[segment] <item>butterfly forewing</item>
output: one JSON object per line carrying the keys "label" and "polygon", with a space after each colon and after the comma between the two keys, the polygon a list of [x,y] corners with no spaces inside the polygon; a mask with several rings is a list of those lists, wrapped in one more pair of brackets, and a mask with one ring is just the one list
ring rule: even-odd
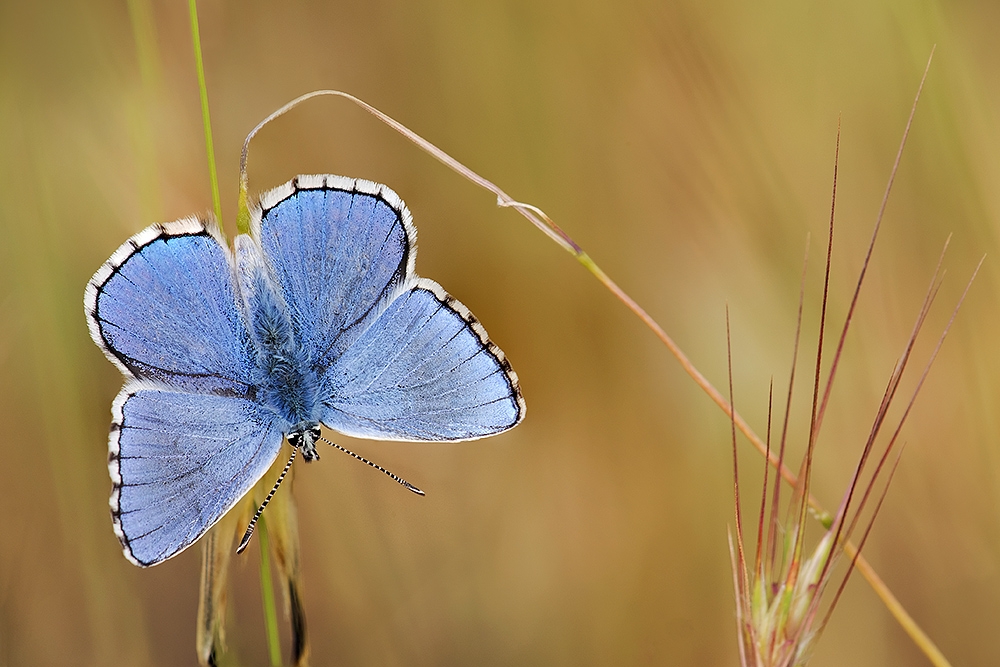
{"label": "butterfly forewing", "polygon": [[270,261],[275,280],[281,290],[300,344],[308,350],[313,365],[320,373],[347,348],[379,313],[412,271],[416,234],[407,211],[397,196],[389,189],[371,182],[332,176],[301,176],[287,184],[262,195],[261,208],[254,216],[263,250]]}
{"label": "butterfly forewing", "polygon": [[127,376],[157,381],[185,391],[246,394],[252,382],[252,358],[246,326],[235,297],[230,253],[219,241],[211,226],[192,218],[147,228],[124,244],[94,276],[85,291],[85,302],[92,338]]}

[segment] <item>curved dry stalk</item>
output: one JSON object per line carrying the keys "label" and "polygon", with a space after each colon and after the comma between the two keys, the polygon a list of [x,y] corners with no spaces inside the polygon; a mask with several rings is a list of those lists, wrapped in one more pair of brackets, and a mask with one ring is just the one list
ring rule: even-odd
{"label": "curved dry stalk", "polygon": [[[599,267],[579,245],[538,207],[517,201],[492,182],[473,171],[419,135],[384,113],[351,94],[337,90],[318,90],[300,96],[274,112],[252,130],[245,141],[241,158],[239,204],[237,225],[240,229],[249,222],[247,165],[250,141],[263,126],[309,99],[324,96],[333,96],[348,100],[372,115],[437,160],[464,178],[495,195],[499,206],[514,209],[548,237],[573,256],[610,292],[646,325],[675,358],[682,368],[782,476],[794,488],[799,479],[765,443],[739,413],[732,409],[729,402],[700,371],[666,331],[633,299]],[[951,667],[949,662],[909,614],[867,561],[860,555],[856,555],[855,566],[918,647],[936,667]],[[916,106],[915,100],[897,156],[865,261],[866,268],[885,209],[885,205],[911,124]],[[814,429],[818,431],[826,405],[833,373],[831,373],[818,409]],[[809,493],[808,504],[821,515],[826,513],[817,500]],[[857,550],[849,541],[844,546],[846,552],[854,558]],[[833,369],[837,365],[843,341],[841,340],[834,358]],[[930,65],[929,59],[917,95],[918,99]],[[845,329],[849,322],[858,295],[854,296]]]}

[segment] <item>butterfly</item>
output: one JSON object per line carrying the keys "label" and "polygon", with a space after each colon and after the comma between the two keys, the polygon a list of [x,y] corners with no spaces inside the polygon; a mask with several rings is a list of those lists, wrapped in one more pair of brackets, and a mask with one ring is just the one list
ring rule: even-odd
{"label": "butterfly", "polygon": [[408,441],[464,441],[497,434],[518,425],[526,412],[516,373],[472,313],[433,281],[415,275],[416,231],[404,202],[388,187],[365,180],[325,175],[300,176],[262,195],[251,211],[250,233],[237,236],[231,251],[214,221],[192,217],[148,227],[125,242],[95,274],[85,289],[85,311],[92,338],[126,378],[113,404],[109,443],[109,470],[113,485],[110,503],[114,528],[128,560],[148,567],[170,558],[195,542],[246,494],[273,464],[285,440],[308,461],[314,460],[322,426],[352,437]]}

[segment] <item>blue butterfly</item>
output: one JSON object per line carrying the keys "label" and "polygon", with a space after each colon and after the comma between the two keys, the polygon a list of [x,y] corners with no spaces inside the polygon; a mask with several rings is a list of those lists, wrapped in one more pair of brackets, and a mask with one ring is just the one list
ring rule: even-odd
{"label": "blue butterfly", "polygon": [[114,529],[130,562],[150,566],[172,557],[196,541],[245,495],[274,463],[284,439],[308,461],[315,459],[321,424],[348,436],[403,441],[460,441],[494,435],[518,425],[526,412],[515,372],[469,310],[432,281],[415,275],[416,231],[404,202],[387,187],[367,181],[334,176],[302,176],[264,194],[251,212],[251,233],[238,236],[231,252],[214,221],[191,218],[148,227],[124,243],[90,280],[85,292],[85,309],[92,338],[125,376],[125,384],[113,403],[108,452]]}

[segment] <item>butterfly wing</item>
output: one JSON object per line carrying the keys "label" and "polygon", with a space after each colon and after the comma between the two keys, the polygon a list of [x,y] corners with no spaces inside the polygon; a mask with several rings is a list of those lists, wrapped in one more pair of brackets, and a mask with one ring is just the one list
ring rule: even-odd
{"label": "butterfly wing", "polygon": [[524,417],[525,407],[516,376],[501,350],[490,341],[484,329],[466,308],[431,280],[414,279],[411,286],[397,297],[333,365],[325,378],[323,423],[339,432],[358,437],[415,441],[468,440],[496,434],[515,426]]}
{"label": "butterfly wing", "polygon": [[183,391],[247,396],[252,383],[252,355],[247,327],[236,301],[231,254],[219,239],[214,225],[191,218],[147,228],[124,243],[92,278],[85,291],[85,308],[92,338],[127,377],[157,381]]}
{"label": "butterfly wing", "polygon": [[302,176],[264,195],[252,219],[292,318],[297,337],[308,349],[324,389],[323,423],[345,434],[372,438],[424,441],[463,440],[487,436],[511,428],[523,418],[524,408],[516,377],[505,358],[470,312],[432,281],[415,277],[416,232],[408,210],[398,196],[387,187],[366,181],[332,176]]}
{"label": "butterfly wing", "polygon": [[139,566],[149,566],[170,558],[197,540],[247,493],[272,464],[280,449],[283,433],[273,416],[251,401],[228,396],[202,395],[180,392],[148,382],[129,381],[114,402],[110,444],[109,467],[114,487],[110,501],[115,529],[127,558]]}
{"label": "butterfly wing", "polygon": [[109,439],[109,467],[114,487],[111,498],[115,529],[130,560],[142,566],[153,565],[179,552],[197,539],[245,494],[274,461],[284,435],[272,416],[250,400],[254,393],[252,350],[246,323],[237,301],[232,256],[218,236],[215,226],[192,218],[147,228],[122,245],[92,278],[85,291],[85,308],[92,337],[126,376],[126,384],[112,406],[113,422]]}
{"label": "butterfly wing", "polygon": [[396,194],[384,186],[367,181],[333,176],[300,176],[288,183],[264,194],[252,217],[256,234],[286,303],[297,341],[306,347],[313,365],[320,375],[368,327],[411,273],[415,253],[416,233],[407,210]]}

